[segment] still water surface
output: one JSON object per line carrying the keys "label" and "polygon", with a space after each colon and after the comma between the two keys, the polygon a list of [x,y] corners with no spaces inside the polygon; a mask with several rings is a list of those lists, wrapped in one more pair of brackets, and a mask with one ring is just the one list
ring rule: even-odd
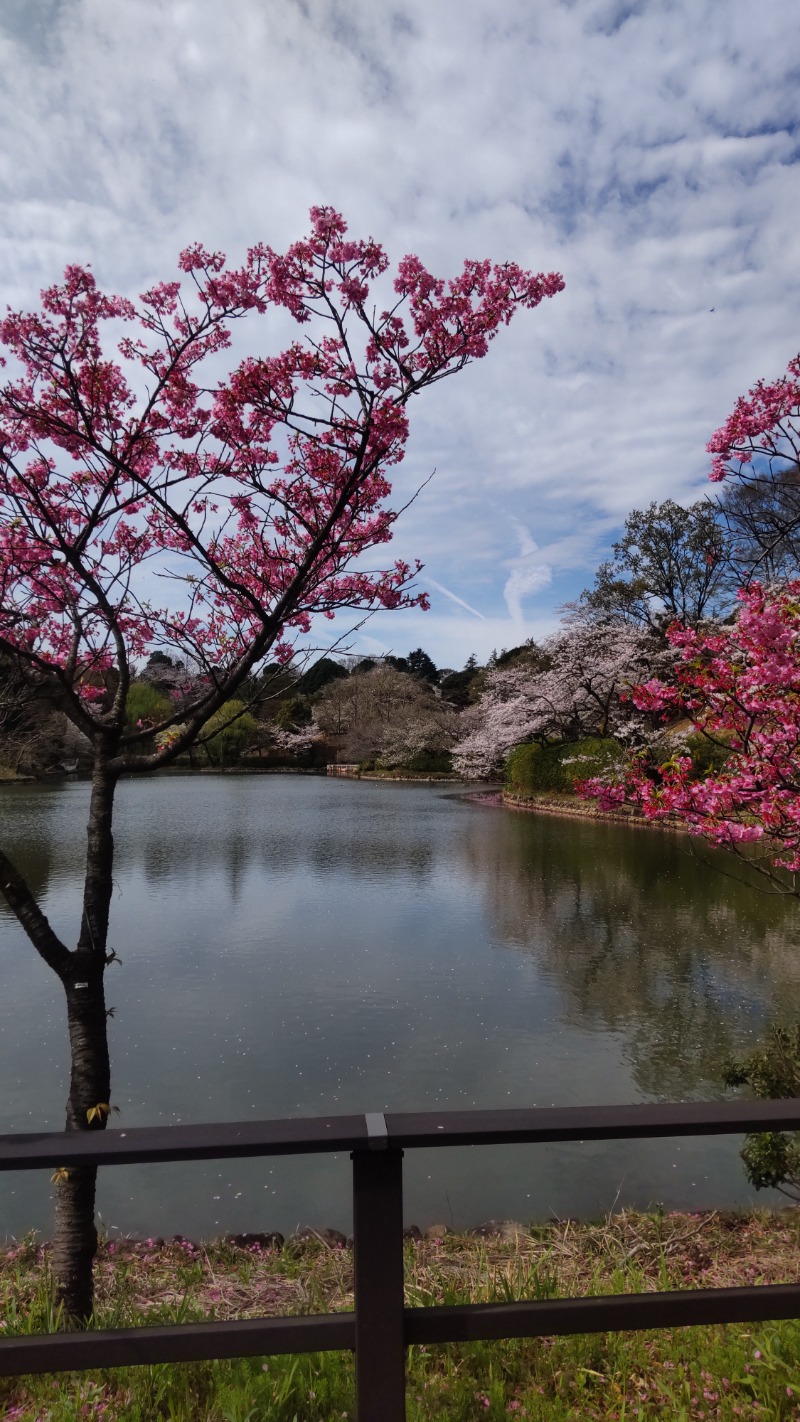
{"label": "still water surface", "polygon": [[[113,1089],[118,1126],[360,1111],[603,1103],[721,1096],[720,1070],[727,1053],[748,1047],[770,1018],[800,1016],[800,914],[795,904],[763,897],[696,863],[685,838],[592,822],[516,813],[470,801],[457,786],[390,785],[304,777],[167,775],[119,786],[111,943],[123,961],[108,972]],[[415,1152],[406,1155],[406,1220],[468,1226],[490,1217],[597,1215],[621,1205],[701,1208],[749,1201],[735,1139],[695,1140]],[[128,1232],[206,1236],[229,1230],[292,1229],[303,1223],[350,1228],[349,1163],[345,1157],[117,1168],[101,1172],[99,1207],[105,1225]],[[3,994],[0,1006],[0,1132],[61,1129],[68,1076],[62,989],[0,905]],[[73,944],[79,919],[88,785],[0,788],[0,842],[28,877],[57,932]],[[0,1179],[1,1233],[50,1228],[51,1203],[47,1174]]]}

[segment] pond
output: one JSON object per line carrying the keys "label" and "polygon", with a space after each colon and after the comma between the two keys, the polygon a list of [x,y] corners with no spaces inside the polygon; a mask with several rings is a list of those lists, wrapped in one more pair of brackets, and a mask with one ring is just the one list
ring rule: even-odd
{"label": "pond", "polygon": [[[470,799],[462,786],[367,783],[296,775],[170,775],[122,783],[118,792],[111,942],[122,960],[108,971],[115,1126],[408,1109],[587,1104],[721,1097],[723,1060],[755,1043],[768,1020],[800,1015],[800,915],[794,902],[760,895],[696,860],[686,837],[613,824],[514,812]],[[407,1221],[469,1227],[489,1217],[597,1216],[620,1206],[701,1208],[751,1202],[735,1138],[410,1152],[405,1165]],[[350,1226],[349,1162],[345,1157],[110,1168],[100,1173],[99,1211],[109,1230],[204,1237],[228,1231]],[[63,992],[4,906],[0,906],[3,997],[0,1015],[0,1132],[62,1129],[68,1077]],[[88,785],[76,782],[50,786],[10,785],[0,788],[0,841],[27,877],[57,931],[72,945],[79,921]],[[0,1179],[4,1232],[51,1227],[49,1172]]]}

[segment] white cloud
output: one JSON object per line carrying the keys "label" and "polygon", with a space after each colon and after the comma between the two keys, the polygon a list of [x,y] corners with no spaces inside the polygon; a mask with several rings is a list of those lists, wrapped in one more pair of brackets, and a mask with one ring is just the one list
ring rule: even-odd
{"label": "white cloud", "polygon": [[503,595],[510,616],[521,638],[524,626],[523,600],[550,584],[552,580],[552,570],[549,564],[542,560],[538,546],[524,525],[515,519],[515,528],[520,548],[519,557],[506,561],[511,570],[503,591]]}
{"label": "white cloud", "polygon": [[[476,632],[508,642],[516,629],[552,625],[557,605],[586,585],[628,510],[656,498],[690,499],[707,490],[705,442],[754,379],[779,373],[798,348],[791,317],[800,296],[800,231],[797,182],[800,37],[793,0],[755,7],[746,0],[674,0],[668,5],[581,0],[538,6],[515,0],[496,8],[475,0],[319,1],[266,6],[255,0],[217,6],[155,0],[7,0],[0,13],[3,231],[0,241],[1,292],[12,305],[31,306],[68,261],[91,261],[103,285],[132,294],[173,271],[179,247],[198,239],[238,257],[256,239],[281,247],[303,232],[311,203],[332,202],[346,214],[355,233],[373,232],[396,258],[409,249],[447,275],[467,256],[507,257],[566,274],[567,291],[501,333],[486,360],[430,391],[412,409],[408,457],[395,478],[400,503],[437,467],[437,476],[399,522],[392,556],[423,557],[438,585],[482,614],[486,625],[436,602],[408,645],[439,643],[446,662]],[[510,519],[527,529],[540,548],[508,558]],[[281,340],[281,327],[266,325],[267,340]]]}

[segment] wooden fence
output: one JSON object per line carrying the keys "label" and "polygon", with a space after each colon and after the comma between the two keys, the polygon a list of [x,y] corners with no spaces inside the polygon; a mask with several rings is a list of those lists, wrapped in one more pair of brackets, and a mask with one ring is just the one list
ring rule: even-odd
{"label": "wooden fence", "polygon": [[354,1312],[317,1316],[285,1317],[0,1338],[0,1374],[14,1375],[247,1356],[355,1349],[358,1422],[405,1422],[405,1349],[409,1345],[800,1318],[800,1283],[613,1296],[417,1308],[403,1307],[402,1152],[421,1148],[713,1135],[800,1128],[800,1100],[772,1101],[374,1114],[254,1122],[172,1126],[82,1133],[20,1134],[0,1137],[0,1170],[7,1170],[349,1152],[352,1157],[355,1261]]}

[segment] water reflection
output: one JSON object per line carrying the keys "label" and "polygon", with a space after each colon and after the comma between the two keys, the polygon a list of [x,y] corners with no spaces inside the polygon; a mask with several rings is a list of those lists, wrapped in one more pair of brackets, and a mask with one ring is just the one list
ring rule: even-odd
{"label": "water reflection", "polygon": [[[173,783],[177,792],[166,812],[154,823],[149,815],[131,817],[118,837],[118,848],[129,856],[140,858],[149,883],[178,880],[225,865],[232,897],[236,897],[248,870],[255,866],[275,874],[298,868],[316,875],[343,874],[371,878],[378,874],[408,874],[420,880],[428,875],[437,856],[437,847],[426,828],[416,833],[412,821],[406,822],[401,840],[391,817],[373,805],[343,805],[331,816],[328,782],[314,782],[303,798],[299,819],[295,805],[283,806],[277,823],[252,794],[227,796],[228,777],[206,777],[198,791],[196,780],[182,777]],[[217,792],[222,782],[227,803],[221,813]],[[139,787],[122,787],[133,798]],[[174,853],[180,841],[180,857]]]}
{"label": "water reflection", "polygon": [[800,926],[795,904],[760,894],[699,862],[685,837],[500,811],[491,836],[477,827],[461,840],[466,872],[483,878],[494,932],[510,947],[529,955],[558,982],[565,995],[564,1018],[589,1031],[619,1034],[638,1089],[644,1096],[678,1099],[692,1094],[719,1095],[721,1063],[772,1018],[800,1012]]}
{"label": "water reflection", "polygon": [[[125,964],[110,973],[114,1094],[127,1124],[368,1110],[592,1102],[718,1094],[725,1054],[741,1049],[768,1016],[800,1012],[799,925],[791,904],[757,896],[696,864],[679,837],[480,807],[450,789],[286,777],[172,776],[120,786],[111,941]],[[443,1213],[447,1201],[466,1224],[479,1215],[607,1209],[624,1175],[629,1202],[663,1198],[686,1204],[730,1203],[746,1194],[733,1141],[586,1148],[540,1153],[535,1172],[501,1151],[409,1160],[409,1205],[424,1220]],[[347,1223],[347,1173],[307,1161],[231,1167],[217,1202],[216,1168],[182,1180],[174,1201],[116,1171],[103,1187],[111,1216],[148,1231],[294,1226],[301,1201],[306,1218]],[[6,990],[0,1015],[1,1131],[59,1127],[66,1086],[65,1038],[60,988],[0,906],[0,949]],[[78,930],[87,785],[12,788],[0,790],[0,830],[5,848],[33,878],[47,914],[69,942]],[[3,1204],[11,1228],[46,1222],[34,1192],[21,1190]],[[248,1213],[265,1192],[272,1210],[268,1219]]]}
{"label": "water reflection", "polygon": [[[58,829],[56,825],[60,785],[41,786],[7,784],[0,786],[0,832],[4,849],[24,870],[27,883],[40,901],[50,888],[54,867]],[[79,872],[85,852],[85,833],[82,842],[75,834],[76,827],[72,824],[68,844],[63,847],[62,863],[67,873]],[[0,899],[0,917],[7,910]]]}

